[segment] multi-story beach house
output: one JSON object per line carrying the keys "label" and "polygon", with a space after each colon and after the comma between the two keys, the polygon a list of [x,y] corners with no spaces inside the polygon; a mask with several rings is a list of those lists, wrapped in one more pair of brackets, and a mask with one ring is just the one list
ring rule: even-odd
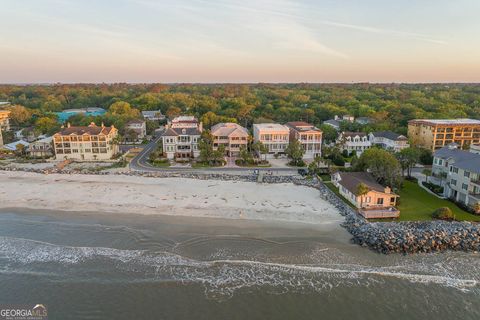
{"label": "multi-story beach house", "polygon": [[455,142],[463,149],[465,145],[480,144],[480,120],[470,119],[416,119],[408,122],[408,137],[413,146],[425,148],[434,151]]}
{"label": "multi-story beach house", "polygon": [[142,120],[135,119],[128,122],[125,127],[125,131],[128,136],[129,131],[135,133],[137,140],[141,140],[145,138],[146,134],[146,121]]}
{"label": "multi-story beach house", "polygon": [[54,148],[55,154],[57,160],[64,160],[68,159],[84,161],[109,160],[119,152],[118,145],[116,139],[118,135],[118,131],[113,125],[109,127],[103,125],[99,126],[92,122],[89,126],[71,126],[68,124],[59,132],[53,135]]}
{"label": "multi-story beach house", "polygon": [[303,158],[309,160],[321,155],[322,141],[322,134],[324,133],[313,125],[308,123],[299,121],[300,122],[289,122],[285,124],[290,128],[290,141],[296,140],[299,141],[305,151]]}
{"label": "multi-story beach house", "polygon": [[165,131],[162,135],[163,151],[165,155],[168,159],[187,160],[196,158],[201,154],[198,146],[203,128],[202,127],[202,123],[192,116],[179,116],[170,121],[165,127]]}
{"label": "multi-story beach house", "polygon": [[268,147],[268,156],[277,155],[281,155],[285,154],[285,150],[289,144],[290,135],[290,131],[289,127],[280,124],[272,123],[263,123],[261,124],[254,124],[253,127],[254,141],[259,141]]}
{"label": "multi-story beach house", "polygon": [[401,151],[401,150],[409,147],[408,138],[403,135],[390,131],[380,131],[376,132],[371,132],[369,135],[369,139],[372,145],[376,145],[390,151],[397,152]]}
{"label": "multi-story beach house", "polygon": [[444,196],[468,206],[474,207],[480,203],[480,154],[476,153],[473,147],[471,151],[461,150],[456,144],[452,144],[443,148],[437,150],[434,154],[434,159],[432,167],[432,172],[433,176],[429,182],[444,186]]}
{"label": "multi-story beach house", "polygon": [[[399,217],[400,211],[395,208],[399,197],[397,194],[393,193],[390,187],[385,187],[376,182],[376,181],[371,174],[364,172],[337,172],[332,175],[332,182],[338,189],[340,194],[356,207],[363,216],[367,218],[394,218]],[[361,184],[363,187],[363,191],[360,186]]]}
{"label": "multi-story beach house", "polygon": [[359,157],[365,150],[369,149],[372,145],[371,141],[369,140],[369,136],[363,132],[342,132],[337,139],[336,143],[342,151],[346,150],[350,154],[354,153]]}
{"label": "multi-story beach house", "polygon": [[50,137],[46,137],[33,142],[28,146],[28,153],[31,157],[36,158],[48,158],[52,156],[53,156],[53,138],[51,135]]}
{"label": "multi-story beach house", "polygon": [[224,145],[226,152],[227,156],[238,156],[240,151],[241,145],[246,147],[248,143],[249,133],[247,129],[235,123],[220,123],[215,125],[211,129],[211,133],[213,137],[213,149],[217,150],[220,145]]}

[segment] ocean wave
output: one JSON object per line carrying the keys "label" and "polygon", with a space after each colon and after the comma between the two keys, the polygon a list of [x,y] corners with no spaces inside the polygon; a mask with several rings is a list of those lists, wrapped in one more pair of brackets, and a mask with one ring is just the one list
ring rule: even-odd
{"label": "ocean wave", "polygon": [[220,259],[208,261],[200,261],[169,252],[152,252],[145,250],[124,250],[101,247],[79,247],[63,246],[27,239],[3,237],[0,240],[0,261],[11,270],[21,270],[24,266],[41,269],[46,265],[59,272],[67,273],[66,280],[69,273],[82,272],[83,278],[92,280],[99,279],[106,281],[114,272],[127,275],[124,281],[174,281],[185,284],[192,283],[202,284],[208,297],[218,299],[230,297],[236,290],[253,288],[261,286],[269,288],[272,293],[281,293],[290,291],[301,292],[329,290],[338,286],[347,286],[368,285],[379,282],[385,282],[389,279],[405,280],[413,283],[441,285],[463,290],[479,287],[479,281],[475,278],[457,277],[450,272],[442,273],[436,268],[414,272],[405,266],[373,267],[355,264],[324,264],[318,263],[310,265],[289,264],[265,261]]}

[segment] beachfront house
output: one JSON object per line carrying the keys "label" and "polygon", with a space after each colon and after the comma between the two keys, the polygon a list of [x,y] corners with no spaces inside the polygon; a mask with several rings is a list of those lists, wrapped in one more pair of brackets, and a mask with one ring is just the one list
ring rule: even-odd
{"label": "beachfront house", "polygon": [[376,145],[381,147],[384,149],[389,150],[394,152],[398,152],[404,149],[409,147],[408,138],[403,135],[390,131],[378,131],[376,132],[371,132],[369,135],[369,140],[371,141],[372,145]]}
{"label": "beachfront house", "polygon": [[354,153],[359,157],[365,150],[369,149],[372,145],[371,141],[369,140],[369,136],[363,132],[342,132],[337,139],[336,143],[342,151],[347,151],[349,155]]}
{"label": "beachfront house", "polygon": [[289,122],[285,124],[290,128],[290,142],[295,140],[299,141],[303,148],[305,152],[302,159],[311,160],[318,156],[321,157],[322,139],[322,134],[324,133],[313,125],[302,121],[296,122]]}
{"label": "beachfront house", "polygon": [[434,153],[434,159],[432,167],[432,176],[429,180],[430,182],[444,187],[444,196],[469,207],[474,208],[480,204],[480,154],[476,153],[473,147],[471,151],[461,150],[455,143],[438,150]]}
{"label": "beachfront house", "polygon": [[162,135],[163,151],[165,155],[168,159],[183,160],[187,160],[196,158],[201,154],[198,146],[201,134],[203,130],[202,123],[192,116],[181,116],[173,119],[165,126],[165,130]]}
{"label": "beachfront house", "polygon": [[340,194],[357,208],[360,214],[366,218],[398,218],[401,212],[395,208],[399,196],[392,192],[391,188],[382,186],[374,179],[372,175],[366,172],[337,172],[332,175],[332,182],[338,189]]}
{"label": "beachfront house", "polygon": [[268,152],[267,156],[281,155],[285,154],[285,151],[289,144],[290,135],[290,131],[289,127],[280,124],[272,123],[263,123],[259,124],[253,124],[254,141],[260,141],[268,148]]}
{"label": "beachfront house", "polygon": [[118,154],[119,150],[117,142],[118,131],[113,125],[109,127],[103,125],[99,126],[92,122],[89,126],[71,126],[68,124],[57,133],[53,135],[54,148],[56,160],[64,160],[68,159],[80,161],[110,160],[113,157]]}
{"label": "beachfront house", "polygon": [[48,158],[52,156],[53,156],[53,136],[49,136],[51,137],[46,137],[38,140],[31,143],[30,144],[28,148],[28,153],[31,157],[36,158]]}
{"label": "beachfront house", "polygon": [[220,145],[224,145],[227,156],[231,157],[239,155],[240,149],[242,146],[246,147],[248,143],[249,134],[247,129],[235,123],[221,123],[214,125],[211,129],[211,134],[213,137],[213,149],[217,150]]}

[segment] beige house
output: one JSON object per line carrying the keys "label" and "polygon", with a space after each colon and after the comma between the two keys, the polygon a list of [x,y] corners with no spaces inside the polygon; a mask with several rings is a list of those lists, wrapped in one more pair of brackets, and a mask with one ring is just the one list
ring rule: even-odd
{"label": "beige house", "polygon": [[408,122],[408,137],[413,146],[415,146],[429,149],[434,151],[452,143],[458,144],[461,148],[474,144],[480,144],[480,120],[470,119],[416,119]]}
{"label": "beige house", "polygon": [[[376,181],[371,174],[364,172],[337,172],[332,175],[332,183],[339,189],[339,193],[357,208],[362,216],[366,218],[394,218],[399,217],[400,211],[395,208],[399,196],[393,193],[391,188],[383,186],[376,182]],[[367,192],[364,194],[359,194],[359,185],[364,184],[367,188]]]}
{"label": "beige house", "polygon": [[64,160],[68,159],[84,161],[109,160],[119,152],[118,145],[116,139],[118,131],[114,126],[108,127],[103,125],[99,126],[92,123],[88,126],[84,126],[74,127],[69,125],[53,136],[55,154],[57,160]]}
{"label": "beige house", "polygon": [[253,124],[254,141],[259,141],[269,148],[268,154],[271,155],[280,154],[284,154],[286,149],[289,144],[290,131],[289,127],[280,124],[270,123],[264,123],[260,124]]}
{"label": "beige house", "polygon": [[322,136],[323,132],[311,124],[304,122],[301,121],[297,122],[289,122],[285,125],[290,128],[290,141],[297,140],[299,141],[305,151],[303,158],[306,159],[313,159],[317,156],[321,156],[322,140]]}
{"label": "beige house", "polygon": [[249,134],[247,129],[235,123],[221,123],[214,125],[211,129],[211,133],[213,137],[213,147],[216,151],[220,145],[224,145],[226,152],[227,156],[238,156],[241,146],[247,146]]}

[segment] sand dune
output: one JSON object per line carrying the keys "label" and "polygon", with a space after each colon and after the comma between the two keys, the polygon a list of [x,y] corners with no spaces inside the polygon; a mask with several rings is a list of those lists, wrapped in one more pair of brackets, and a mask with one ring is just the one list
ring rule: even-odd
{"label": "sand dune", "polygon": [[93,175],[45,175],[23,172],[0,172],[0,208],[24,208],[88,212],[155,214],[244,219],[272,220],[312,223],[339,223],[342,219],[333,206],[320,198],[318,191],[312,188],[290,184],[263,184],[243,182],[200,180],[177,178],[150,178],[114,175],[101,176]]}

